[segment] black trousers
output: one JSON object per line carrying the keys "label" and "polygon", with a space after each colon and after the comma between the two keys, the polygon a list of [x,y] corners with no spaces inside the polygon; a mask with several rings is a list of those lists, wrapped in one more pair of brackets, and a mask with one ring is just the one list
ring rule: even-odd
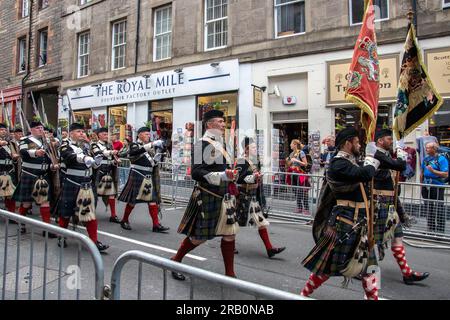
{"label": "black trousers", "polygon": [[297,207],[298,209],[309,210],[309,199],[308,194],[310,189],[305,187],[309,187],[309,182],[307,182],[303,184],[301,184],[299,180],[300,180],[298,175],[292,177],[292,181],[293,181],[292,185],[295,186],[299,186],[295,188],[294,189],[294,193],[296,197]]}
{"label": "black trousers", "polygon": [[446,217],[444,203],[444,188],[433,187],[422,187],[422,196],[425,200],[425,210],[427,217],[427,223],[428,231],[433,232],[444,233],[445,231]]}

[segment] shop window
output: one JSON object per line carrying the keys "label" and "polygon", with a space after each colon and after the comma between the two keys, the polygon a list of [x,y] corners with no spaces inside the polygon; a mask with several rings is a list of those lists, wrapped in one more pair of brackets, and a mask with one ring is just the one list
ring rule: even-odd
{"label": "shop window", "polygon": [[[152,132],[152,140],[160,139],[164,140],[167,148],[167,152],[170,152],[172,148],[173,119],[173,100],[168,100],[154,101],[150,102],[149,114],[148,118],[151,126]],[[167,154],[166,158],[170,158],[170,154]]]}
{"label": "shop window", "polygon": [[[350,25],[354,25],[361,24],[363,19],[364,13],[364,0],[349,0],[349,9]],[[373,2],[375,9],[376,21],[389,20],[389,0],[374,0]]]}
{"label": "shop window", "polygon": [[445,146],[450,147],[450,99],[447,99],[437,112],[433,116],[429,121],[429,128],[430,134],[436,137],[441,145]]}
{"label": "shop window", "polygon": [[74,116],[76,122],[82,123],[84,126],[88,131],[89,132],[91,132],[92,128],[92,112],[89,108],[89,110],[78,110],[73,112]]}
{"label": "shop window", "polygon": [[275,0],[275,31],[276,37],[280,37],[287,36],[304,33],[305,31],[305,0]]}
{"label": "shop window", "polygon": [[123,141],[129,135],[127,123],[127,106],[115,106],[109,108],[108,117],[108,122],[109,126],[108,127],[110,136],[113,134],[117,134],[119,140]]}
{"label": "shop window", "polygon": [[[348,107],[344,108],[335,108],[335,130],[336,134],[343,129],[350,126],[353,126],[358,129],[362,128],[361,123],[361,109],[354,107]],[[393,120],[391,110],[391,106],[387,105],[380,105],[378,109],[377,123],[376,130],[379,130],[385,128],[392,128]],[[363,133],[360,137],[364,137]]]}
{"label": "shop window", "polygon": [[[229,142],[232,131],[238,128],[237,117],[237,93],[227,93],[229,94],[224,94],[205,96],[199,96],[198,99],[198,117],[200,124],[203,118],[203,114],[208,111],[214,109],[220,110],[224,112],[224,115],[226,124],[225,137],[225,141]],[[204,126],[202,130],[195,130],[200,133],[196,135],[198,139],[200,134],[204,135]]]}
{"label": "shop window", "polygon": [[443,8],[450,8],[450,0],[443,0]]}

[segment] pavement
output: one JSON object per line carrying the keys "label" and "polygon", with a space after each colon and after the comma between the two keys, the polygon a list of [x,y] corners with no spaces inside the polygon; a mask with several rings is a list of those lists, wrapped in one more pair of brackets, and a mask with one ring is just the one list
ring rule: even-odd
{"label": "pavement", "polygon": [[[300,263],[313,246],[311,226],[305,224],[279,220],[270,218],[269,235],[274,246],[286,246],[287,250],[269,260],[256,228],[242,228],[237,236],[236,246],[239,252],[235,257],[235,270],[237,278],[293,293],[300,293],[310,273]],[[169,233],[165,234],[152,232],[152,222],[145,205],[137,205],[130,218],[131,231],[123,230],[119,224],[110,223],[105,207],[100,203],[97,212],[97,217],[99,224],[99,240],[110,245],[107,254],[102,255],[105,271],[105,284],[111,284],[111,274],[114,263],[119,256],[129,250],[139,250],[167,258],[173,256],[184,237],[176,232],[183,213],[184,208],[174,208],[164,204],[161,224],[170,227]],[[400,270],[389,250],[386,251],[386,257],[381,263],[381,286],[380,297],[387,299],[402,300],[450,299],[450,271],[450,246],[444,245],[439,246],[418,241],[409,241],[410,245],[406,245],[406,256],[409,264],[414,270],[431,272],[431,276],[423,282],[412,286],[403,285]],[[49,269],[45,283],[46,299],[58,299],[58,287],[61,299],[75,299],[77,295],[76,284],[80,283],[78,294],[81,299],[93,299],[95,279],[93,264],[89,255],[84,249],[79,252],[77,244],[68,240],[69,248],[63,249],[57,247],[55,238],[48,241],[47,265]],[[17,235],[9,233],[7,249],[6,270],[6,299],[14,299],[16,270],[20,270],[18,276],[18,299],[29,299],[28,292],[30,284],[29,265],[33,265],[32,299],[42,299],[44,292],[43,280],[44,252],[44,239],[37,230],[33,235],[33,259],[30,264],[30,245],[31,233],[29,230],[21,239],[19,264],[17,266]],[[216,238],[195,249],[182,261],[186,264],[221,274],[225,272],[220,247],[220,238]],[[362,300],[363,296],[361,281],[353,280],[345,290],[341,285],[343,278],[339,277],[329,280],[313,294],[312,298],[323,300]],[[141,279],[142,299],[162,299],[163,271],[154,267],[144,265]],[[132,261],[123,268],[121,283],[121,299],[135,300],[138,295],[138,262]],[[196,299],[221,299],[222,290],[214,285],[201,281],[195,281],[194,295]],[[189,299],[190,281],[178,282],[168,276],[168,299]],[[0,221],[0,274],[5,268],[4,221]],[[224,299],[250,299],[251,297],[230,289],[224,289]],[[78,279],[71,274],[73,266],[77,264],[80,259],[81,270]],[[120,202],[117,206],[118,217],[122,216],[124,206]],[[39,219],[39,215],[36,213],[31,217]],[[86,233],[84,229],[77,230]]]}

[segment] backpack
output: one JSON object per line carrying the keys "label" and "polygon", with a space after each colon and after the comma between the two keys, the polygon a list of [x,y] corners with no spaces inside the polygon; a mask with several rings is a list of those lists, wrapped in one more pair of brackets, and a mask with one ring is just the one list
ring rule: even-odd
{"label": "backpack", "polygon": [[[448,165],[448,174],[447,178],[442,178],[445,184],[450,184],[450,150],[449,152],[445,152],[441,153],[438,154],[438,160],[440,156],[444,157],[447,161]],[[438,165],[439,167],[439,163],[438,161]]]}

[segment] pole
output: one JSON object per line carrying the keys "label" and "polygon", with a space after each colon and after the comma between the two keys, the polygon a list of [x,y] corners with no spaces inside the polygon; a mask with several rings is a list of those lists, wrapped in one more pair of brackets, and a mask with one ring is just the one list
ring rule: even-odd
{"label": "pole", "polygon": [[45,109],[44,102],[42,96],[40,96],[40,98],[42,109],[42,113],[44,122],[47,126],[49,124],[48,121],[48,120]]}

